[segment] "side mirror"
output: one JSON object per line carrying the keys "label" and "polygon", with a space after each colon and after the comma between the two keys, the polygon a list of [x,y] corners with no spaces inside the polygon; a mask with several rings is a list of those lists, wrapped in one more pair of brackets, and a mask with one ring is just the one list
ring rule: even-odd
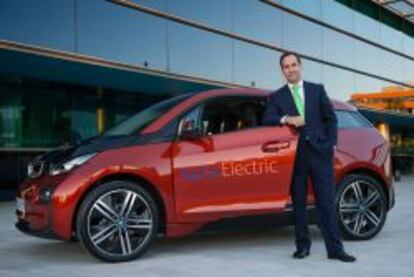
{"label": "side mirror", "polygon": [[180,137],[187,139],[192,139],[203,136],[202,135],[202,131],[201,128],[198,127],[194,119],[190,119],[186,118],[188,119],[183,119],[181,122],[181,126]]}

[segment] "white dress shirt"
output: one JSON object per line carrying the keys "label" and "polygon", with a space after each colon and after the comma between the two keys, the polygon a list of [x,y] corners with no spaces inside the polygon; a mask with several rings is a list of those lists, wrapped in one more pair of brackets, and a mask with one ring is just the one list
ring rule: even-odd
{"label": "white dress shirt", "polygon": [[[305,107],[304,94],[303,81],[302,79],[298,82],[299,88],[299,93],[301,97],[303,104],[304,108]],[[294,98],[293,91],[293,83],[287,82],[289,83],[287,83],[293,98]],[[285,123],[285,119],[287,115],[286,115],[281,118],[280,122],[283,124]]]}

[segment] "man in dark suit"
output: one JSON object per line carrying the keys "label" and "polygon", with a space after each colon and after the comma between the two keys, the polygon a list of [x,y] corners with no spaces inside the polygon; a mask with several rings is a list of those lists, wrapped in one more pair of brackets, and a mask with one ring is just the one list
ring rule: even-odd
{"label": "man in dark suit", "polygon": [[296,250],[293,254],[293,258],[303,258],[309,255],[311,243],[309,236],[307,220],[307,184],[308,174],[310,174],[314,190],[316,208],[317,222],[323,236],[327,252],[329,258],[352,263],[356,258],[346,253],[341,240],[338,225],[338,215],[335,208],[335,194],[333,166],[334,147],[337,143],[337,119],[332,105],[323,85],[301,80],[301,61],[299,56],[292,52],[282,53],[280,60],[280,65],[287,84],[271,94],[262,119],[263,125],[279,125],[288,124],[294,127],[299,133],[291,190],[295,228],[295,238]]}

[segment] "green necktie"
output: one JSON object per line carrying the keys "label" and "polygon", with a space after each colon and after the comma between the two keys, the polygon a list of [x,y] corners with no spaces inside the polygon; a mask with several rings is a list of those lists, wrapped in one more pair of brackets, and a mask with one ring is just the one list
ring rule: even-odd
{"label": "green necktie", "polygon": [[304,115],[305,117],[304,110],[304,105],[301,97],[299,91],[299,85],[295,84],[294,84],[292,88],[293,88],[293,92],[294,100],[296,107],[300,115],[303,119],[304,121]]}

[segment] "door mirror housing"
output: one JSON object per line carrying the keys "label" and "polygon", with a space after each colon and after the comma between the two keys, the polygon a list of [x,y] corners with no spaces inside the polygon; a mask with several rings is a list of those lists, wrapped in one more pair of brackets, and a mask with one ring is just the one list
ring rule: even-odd
{"label": "door mirror housing", "polygon": [[192,139],[200,137],[203,135],[201,128],[198,126],[197,125],[195,120],[190,118],[185,118],[181,121],[180,128],[180,137],[186,139]]}

